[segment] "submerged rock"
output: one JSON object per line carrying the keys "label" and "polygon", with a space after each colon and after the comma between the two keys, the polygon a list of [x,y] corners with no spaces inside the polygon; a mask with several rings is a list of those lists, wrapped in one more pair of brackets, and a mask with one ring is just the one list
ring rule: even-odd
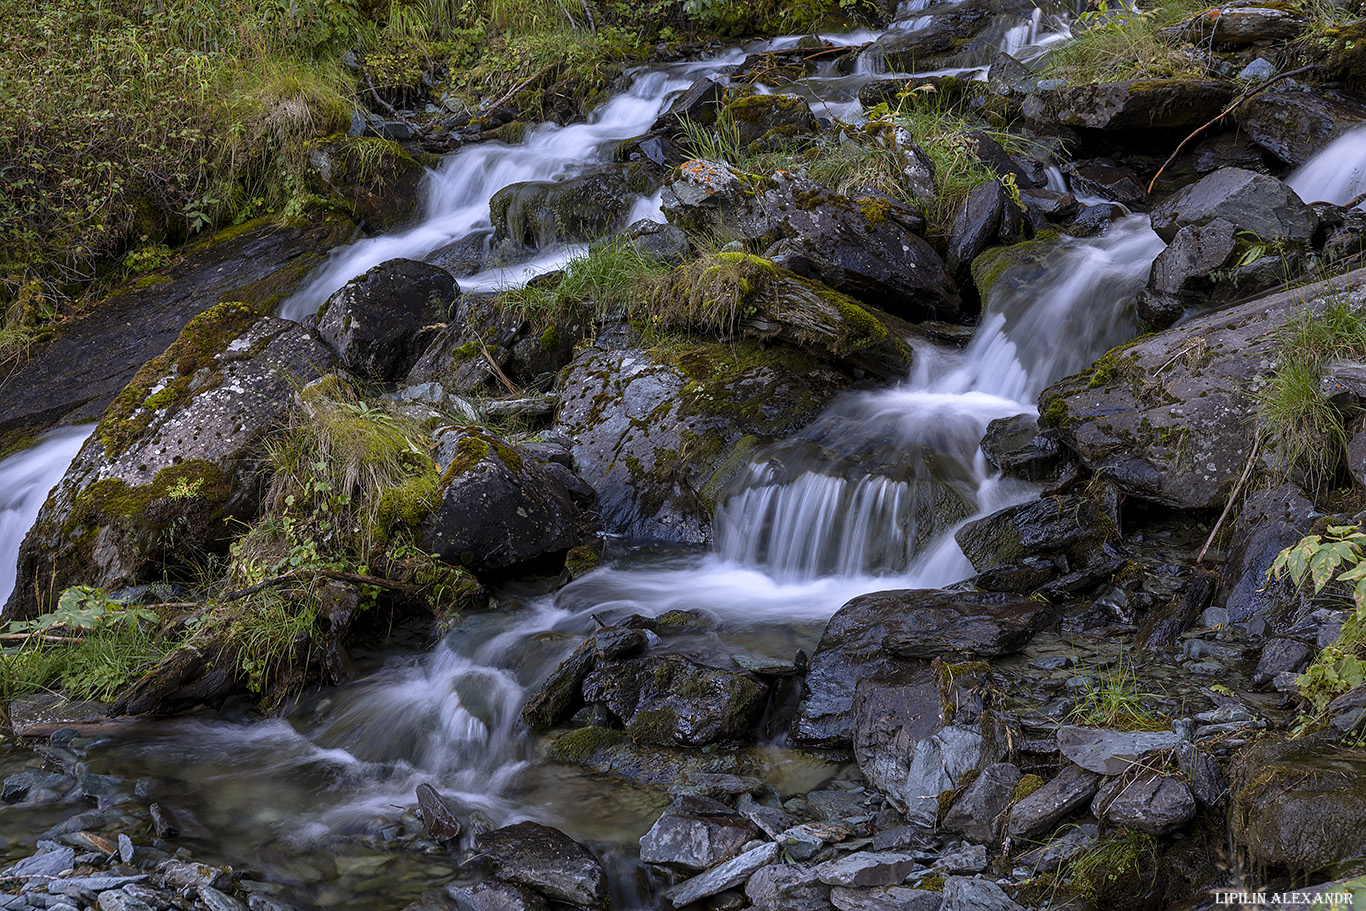
{"label": "submerged rock", "polygon": [[485,833],[476,837],[476,848],[485,855],[501,879],[528,887],[552,899],[589,907],[602,907],[607,900],[608,886],[606,874],[597,859],[585,848],[557,829],[531,822],[522,822]]}
{"label": "submerged rock", "polygon": [[196,316],[164,354],[146,363],[111,406],[45,504],[20,550],[17,583],[6,614],[18,620],[41,612],[40,600],[79,582],[113,589],[138,582],[154,572],[172,552],[212,547],[228,534],[228,520],[252,516],[260,493],[260,465],[265,437],[283,424],[294,391],[335,361],[329,351],[299,324],[260,315],[242,303],[225,303]]}
{"label": "submerged rock", "polygon": [[640,840],[640,858],[643,863],[666,864],[694,870],[704,870],[737,855],[743,845],[758,833],[757,828],[748,820],[718,801],[702,797],[684,796],[674,800],[647,833]]}
{"label": "submerged rock", "polygon": [[751,740],[768,696],[768,687],[750,675],[703,666],[677,656],[663,656],[602,663],[584,679],[583,690],[585,701],[602,703],[620,720],[632,741],[665,746],[703,746],[715,743]]}
{"label": "submerged rock", "polygon": [[495,193],[490,202],[490,215],[495,228],[494,242],[509,240],[525,247],[540,248],[556,243],[593,240],[624,226],[632,208],[634,195],[620,166],[602,168],[568,179],[524,182],[512,184]]}

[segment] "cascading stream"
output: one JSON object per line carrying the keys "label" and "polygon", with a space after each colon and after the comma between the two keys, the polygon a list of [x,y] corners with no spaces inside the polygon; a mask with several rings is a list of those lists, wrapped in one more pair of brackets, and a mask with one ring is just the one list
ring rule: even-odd
{"label": "cascading stream", "polygon": [[1338,205],[1345,205],[1366,191],[1366,127],[1360,127],[1336,139],[1290,175],[1285,182],[1306,202],[1328,202]]}
{"label": "cascading stream", "polygon": [[58,430],[48,434],[37,444],[0,461],[0,607],[7,601],[15,585],[17,556],[22,540],[32,526],[45,500],[60,480],[83,443],[93,430],[92,424]]}

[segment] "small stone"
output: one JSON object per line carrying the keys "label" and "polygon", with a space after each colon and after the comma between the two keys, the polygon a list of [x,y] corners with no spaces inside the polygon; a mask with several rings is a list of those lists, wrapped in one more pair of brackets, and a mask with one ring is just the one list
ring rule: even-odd
{"label": "small stone", "polygon": [[220,868],[194,862],[172,860],[159,865],[158,872],[167,883],[179,888],[198,888],[204,886],[221,889],[229,886],[232,878],[231,868]]}
{"label": "small stone", "polygon": [[105,891],[99,894],[98,903],[100,911],[155,911],[148,903],[130,895],[123,889]]}
{"label": "small stone", "polygon": [[1258,57],[1246,66],[1238,73],[1236,78],[1240,81],[1249,82],[1260,82],[1271,78],[1275,72],[1275,68],[1273,64],[1264,58]]}
{"label": "small stone", "polygon": [[522,886],[493,879],[488,879],[470,887],[450,890],[450,894],[461,908],[471,911],[546,911],[547,901],[540,895]]}
{"label": "small stone", "polygon": [[156,837],[160,839],[169,839],[179,835],[180,831],[174,815],[169,811],[163,808],[157,803],[151,803],[149,810]]}
{"label": "small stone", "polygon": [[816,867],[816,874],[821,881],[833,886],[866,887],[900,884],[918,865],[912,855],[881,852],[859,852],[827,862]]}
{"label": "small stone", "polygon": [[211,886],[201,886],[198,890],[199,897],[208,907],[209,911],[246,911],[246,907],[238,900]]}
{"label": "small stone", "polygon": [[882,889],[855,889],[836,887],[831,890],[831,904],[840,911],[939,911],[943,903],[943,895],[938,892],[898,886]]}
{"label": "small stone", "polygon": [[500,878],[532,888],[550,897],[575,904],[594,906],[603,903],[607,896],[607,878],[602,866],[587,849],[556,829],[531,822],[521,822],[478,835],[475,847],[486,855]]}
{"label": "small stone", "polygon": [[427,833],[436,841],[448,841],[459,836],[462,826],[454,810],[431,784],[424,783],[419,785],[416,790],[420,814]]}
{"label": "small stone", "polygon": [[774,836],[774,840],[781,845],[789,856],[796,860],[806,860],[813,856],[828,843],[843,841],[852,834],[852,830],[846,826],[833,823],[805,823],[788,829]]}
{"label": "small stone", "polygon": [[134,846],[129,836],[123,833],[119,833],[118,838],[118,847],[120,859],[125,864],[132,863],[134,854]]}
{"label": "small stone", "polygon": [[691,903],[741,885],[746,882],[753,873],[774,861],[780,852],[779,845],[768,843],[750,850],[704,873],[676,885],[666,891],[663,896],[675,908],[681,908]]}
{"label": "small stone", "polygon": [[936,860],[934,864],[934,869],[947,874],[962,874],[982,872],[986,868],[988,861],[986,845],[978,844],[965,845],[954,851],[946,853]]}

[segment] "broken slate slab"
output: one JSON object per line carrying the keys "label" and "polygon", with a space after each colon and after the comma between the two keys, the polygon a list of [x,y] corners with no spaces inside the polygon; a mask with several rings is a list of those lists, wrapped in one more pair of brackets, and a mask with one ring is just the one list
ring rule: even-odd
{"label": "broken slate slab", "polygon": [[715,894],[744,884],[757,870],[774,862],[780,853],[779,845],[768,843],[751,850],[704,873],[676,885],[665,892],[664,897],[675,908],[680,908]]}
{"label": "broken slate slab", "polygon": [[1057,823],[1076,810],[1086,805],[1097,792],[1103,775],[1068,763],[1056,776],[1033,793],[1019,801],[1012,809],[1008,829],[1011,838],[1025,839],[1049,833]]}
{"label": "broken slate slab", "polygon": [[1069,726],[1062,726],[1057,733],[1058,748],[1063,755],[1084,769],[1109,776],[1120,775],[1137,761],[1152,753],[1176,747],[1183,739],[1175,732],[1120,731]]}
{"label": "broken slate slab", "polygon": [[815,868],[816,875],[823,882],[832,886],[861,887],[883,886],[899,884],[918,866],[912,855],[882,852],[858,852],[822,864]]}
{"label": "broken slate slab", "polygon": [[942,893],[900,886],[894,886],[883,889],[856,889],[836,887],[831,890],[830,901],[838,911],[939,911],[943,903]]}

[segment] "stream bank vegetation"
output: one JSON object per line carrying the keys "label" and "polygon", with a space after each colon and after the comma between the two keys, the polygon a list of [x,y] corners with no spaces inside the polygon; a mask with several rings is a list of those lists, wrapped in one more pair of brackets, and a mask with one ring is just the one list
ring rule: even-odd
{"label": "stream bank vegetation", "polygon": [[273,707],[307,682],[334,674],[335,647],[353,626],[387,627],[395,617],[415,610],[429,614],[438,626],[478,595],[473,578],[425,553],[416,545],[415,526],[439,502],[439,470],[428,449],[430,436],[416,420],[363,400],[349,383],[330,376],[301,391],[292,423],[269,448],[267,489],[260,517],[244,527],[225,555],[204,553],[179,562],[187,571],[132,590],[125,602],[98,588],[78,585],[62,593],[56,610],[32,621],[11,622],[0,657],[0,693],[5,699],[52,688],[80,698],[135,700],[160,695],[164,678],[173,677],[195,655],[229,671],[221,679],[225,693],[242,686]]}

